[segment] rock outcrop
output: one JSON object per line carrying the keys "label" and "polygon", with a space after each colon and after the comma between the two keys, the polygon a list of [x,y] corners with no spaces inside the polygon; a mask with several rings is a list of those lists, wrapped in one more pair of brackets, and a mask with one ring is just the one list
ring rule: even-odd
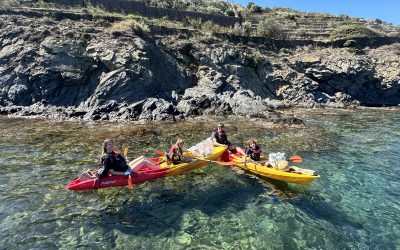
{"label": "rock outcrop", "polygon": [[400,43],[392,42],[382,46],[360,47],[346,47],[322,46],[311,44],[272,49],[268,44],[272,40],[260,39],[255,42],[239,42],[228,37],[207,35],[187,31],[154,29],[146,34],[110,30],[110,22],[100,19],[71,20],[58,15],[56,19],[23,15],[13,15],[2,13],[0,23],[0,114],[55,116],[94,120],[172,120],[206,114],[225,115],[232,114],[266,118],[275,121],[285,118],[274,110],[295,106],[314,107],[325,106],[334,107],[400,105]]}

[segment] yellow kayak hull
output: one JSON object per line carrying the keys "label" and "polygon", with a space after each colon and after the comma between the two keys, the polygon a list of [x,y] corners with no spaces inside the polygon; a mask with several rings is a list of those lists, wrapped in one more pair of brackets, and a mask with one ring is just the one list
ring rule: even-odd
{"label": "yellow kayak hull", "polygon": [[[182,163],[175,165],[172,164],[168,165],[166,161],[159,166],[163,168],[168,168],[168,170],[166,170],[166,176],[172,176],[182,174],[205,166],[209,163],[210,160],[218,160],[221,156],[226,150],[226,147],[217,146],[219,147],[214,147],[213,152],[211,155],[204,157],[197,156],[195,157],[197,158],[190,162],[186,163]],[[192,156],[190,152],[184,152],[184,156]]]}
{"label": "yellow kayak hull", "polygon": [[[305,173],[299,174],[300,173],[287,172],[274,169],[263,165],[259,163],[255,163],[247,162],[246,165],[242,164],[242,159],[238,157],[234,157],[232,161],[236,162],[240,162],[240,164],[235,165],[245,170],[258,175],[272,179],[281,181],[285,182],[301,184],[308,184],[321,176],[318,175],[313,175]],[[301,168],[290,166],[297,170],[301,170]]]}

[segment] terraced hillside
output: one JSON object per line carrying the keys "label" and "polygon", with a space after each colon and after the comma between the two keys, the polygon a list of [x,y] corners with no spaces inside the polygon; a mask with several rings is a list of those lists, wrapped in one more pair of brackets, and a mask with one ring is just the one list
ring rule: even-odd
{"label": "terraced hillside", "polygon": [[182,28],[197,29],[200,23],[206,23],[210,31],[216,33],[231,33],[242,36],[263,37],[278,39],[302,39],[323,41],[334,39],[331,34],[343,32],[343,27],[352,27],[357,30],[365,29],[352,37],[374,36],[381,37],[400,37],[400,27],[378,20],[368,20],[361,18],[351,18],[346,15],[335,16],[330,14],[301,12],[286,8],[263,8],[251,3],[246,7],[220,0],[195,0],[191,1],[177,0],[161,0],[157,1],[141,0],[47,0],[43,1],[33,0],[5,0],[0,3],[0,7],[40,7],[61,9],[72,8],[78,12],[96,11],[102,14],[123,15],[133,14],[147,20],[155,18],[180,22]]}
{"label": "terraced hillside", "polygon": [[257,30],[259,23],[265,20],[274,19],[281,28],[288,38],[299,39],[304,39],[325,40],[330,39],[332,32],[344,25],[357,25],[364,26],[374,31],[383,36],[400,36],[400,28],[377,19],[375,20],[371,20],[360,18],[351,18],[345,15],[336,16],[318,13],[309,13],[290,11],[291,12],[277,10],[267,13],[247,15],[244,20],[249,21],[253,30]]}

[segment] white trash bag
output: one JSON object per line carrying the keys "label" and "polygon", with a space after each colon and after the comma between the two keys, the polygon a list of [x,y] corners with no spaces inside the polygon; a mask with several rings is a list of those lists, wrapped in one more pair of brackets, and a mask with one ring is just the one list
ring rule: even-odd
{"label": "white trash bag", "polygon": [[213,152],[214,146],[212,141],[211,138],[207,138],[206,140],[202,141],[195,145],[189,148],[188,151],[192,152],[194,155],[198,155],[207,156],[212,154]]}
{"label": "white trash bag", "polygon": [[285,153],[277,152],[279,153],[270,153],[269,155],[269,159],[268,159],[271,166],[276,169],[278,166],[278,162],[282,161],[286,161]]}

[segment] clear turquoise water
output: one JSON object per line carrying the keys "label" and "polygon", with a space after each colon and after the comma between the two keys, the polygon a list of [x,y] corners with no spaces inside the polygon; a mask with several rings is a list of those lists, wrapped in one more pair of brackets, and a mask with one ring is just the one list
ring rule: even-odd
{"label": "clear turquoise water", "polygon": [[400,112],[387,110],[361,110],[356,111],[326,110],[296,110],[297,115],[306,121],[307,127],[275,127],[260,121],[249,121],[235,117],[229,118],[226,122],[230,137],[239,142],[251,137],[258,138],[264,150],[275,152],[282,151],[303,156],[304,160],[299,166],[316,170],[320,173],[321,177],[308,186],[284,183],[258,178],[243,172],[216,165],[211,165],[184,175],[160,179],[135,186],[134,190],[123,187],[91,191],[75,192],[65,190],[66,184],[75,178],[85,169],[95,167],[102,141],[108,137],[114,138],[120,145],[124,143],[129,146],[131,159],[142,154],[153,156],[154,149],[166,149],[179,136],[186,140],[186,145],[191,145],[207,137],[213,124],[218,121],[211,118],[205,122],[199,120],[174,123],[155,123],[140,125],[129,123],[108,123],[56,122],[32,119],[20,119],[0,117],[0,156],[3,160],[1,166],[3,173],[0,178],[0,249],[91,249],[96,248],[115,249],[400,249],[400,176]]}

